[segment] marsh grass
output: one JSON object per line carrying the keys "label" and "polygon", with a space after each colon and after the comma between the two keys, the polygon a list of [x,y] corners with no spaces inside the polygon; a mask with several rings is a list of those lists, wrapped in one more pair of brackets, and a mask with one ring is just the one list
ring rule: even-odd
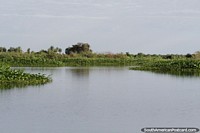
{"label": "marsh grass", "polygon": [[167,74],[175,75],[180,76],[200,76],[200,60],[188,59],[173,59],[169,60],[155,60],[149,61],[145,63],[141,64],[138,66],[134,67],[130,67],[131,70],[135,70],[150,71],[158,73]]}

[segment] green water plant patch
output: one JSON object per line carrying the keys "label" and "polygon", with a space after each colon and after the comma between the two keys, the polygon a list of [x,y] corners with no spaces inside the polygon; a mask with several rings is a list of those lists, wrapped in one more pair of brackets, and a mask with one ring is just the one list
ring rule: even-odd
{"label": "green water plant patch", "polygon": [[22,70],[18,70],[12,69],[8,66],[6,65],[0,65],[0,87],[1,89],[13,87],[22,87],[30,85],[42,85],[52,81],[51,77],[44,74],[35,74],[27,73]]}

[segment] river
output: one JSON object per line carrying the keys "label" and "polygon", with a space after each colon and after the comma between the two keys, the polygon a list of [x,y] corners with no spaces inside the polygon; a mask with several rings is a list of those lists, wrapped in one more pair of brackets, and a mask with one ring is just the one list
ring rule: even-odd
{"label": "river", "polygon": [[59,68],[25,68],[25,71],[35,73],[45,73],[48,75],[52,75],[53,82],[42,86],[38,86],[23,88],[17,88],[6,90],[2,90],[0,93],[0,132],[3,133],[135,133],[139,133],[142,128],[147,127],[196,127],[198,128],[200,120],[200,78],[196,77],[187,77],[175,76],[164,74],[158,74],[150,72],[146,72],[129,70],[127,67],[63,67]]}

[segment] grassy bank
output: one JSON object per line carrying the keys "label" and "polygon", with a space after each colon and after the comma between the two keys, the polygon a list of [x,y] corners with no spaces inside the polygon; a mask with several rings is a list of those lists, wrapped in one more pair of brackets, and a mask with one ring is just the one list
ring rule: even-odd
{"label": "grassy bank", "polygon": [[158,73],[165,73],[169,74],[183,76],[181,75],[190,76],[200,76],[200,60],[188,59],[173,59],[169,60],[154,60],[150,61],[138,66],[132,67],[129,69],[134,70],[150,71]]}
{"label": "grassy bank", "polygon": [[1,63],[5,63],[13,67],[53,67],[70,66],[130,66],[135,64],[136,62],[136,60],[134,59],[122,59],[104,58],[67,58],[60,60],[62,59],[23,59],[19,58],[15,60],[5,61],[0,61]]}
{"label": "grassy bank", "polygon": [[[161,60],[159,59],[168,60],[164,58],[169,58],[168,56],[156,55],[146,55],[140,54],[134,55],[119,53],[121,54],[109,54],[111,53],[105,54],[87,53],[75,54],[71,54],[69,55],[52,52],[46,52],[48,53],[40,52],[27,53],[7,52],[0,52],[0,63],[4,63],[9,65],[13,67],[49,67],[70,66],[129,66],[146,64],[146,62],[149,62],[153,60]],[[185,55],[177,55],[172,57],[176,59],[176,58],[181,59],[185,59]]]}
{"label": "grassy bank", "polygon": [[131,67],[132,70],[161,70],[165,71],[174,70],[183,70],[181,71],[188,70],[200,70],[200,60],[186,59],[175,59],[173,60],[152,60],[148,62],[144,63],[141,65],[137,67]]}
{"label": "grassy bank", "polygon": [[160,55],[152,54],[154,55],[139,53],[134,55],[127,52],[125,53],[120,53],[116,54],[108,53],[100,54],[102,53],[93,53],[89,48],[89,44],[77,44],[70,48],[65,49],[67,50],[66,54],[59,52],[63,50],[58,48],[54,48],[53,46],[46,50],[41,50],[38,52],[31,51],[28,48],[27,52],[23,52],[20,47],[14,48],[11,47],[10,49],[6,50],[6,48],[0,48],[0,63],[7,64],[14,67],[48,67],[71,66],[136,66],[138,67],[133,67],[130,69],[139,70],[161,70],[165,71],[174,70],[183,70],[187,69],[196,70],[200,69],[199,66],[200,52],[195,54],[179,55],[170,54],[164,55]]}
{"label": "grassy bank", "polygon": [[4,65],[0,65],[0,89],[5,89],[17,87],[24,87],[30,85],[42,85],[44,84],[52,81],[50,77],[43,74],[34,74],[26,73],[22,70],[14,70],[9,67],[10,66]]}
{"label": "grassy bank", "polygon": [[113,56],[105,55],[95,55],[94,53],[92,57],[88,57],[85,55],[77,54],[69,55],[54,53],[33,53],[29,54],[25,53],[18,53],[10,52],[12,53],[5,52],[7,53],[0,53],[0,63],[4,63],[14,67],[50,67],[69,66],[128,66],[133,65],[136,61],[136,59],[129,57],[125,55],[117,55]]}

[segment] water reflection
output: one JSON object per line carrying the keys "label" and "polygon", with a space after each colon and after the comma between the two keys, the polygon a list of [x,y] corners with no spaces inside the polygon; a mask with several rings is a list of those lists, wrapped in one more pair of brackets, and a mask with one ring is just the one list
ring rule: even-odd
{"label": "water reflection", "polygon": [[23,88],[27,86],[22,84],[16,84],[6,83],[2,83],[1,82],[0,87],[1,92],[2,90],[6,90],[14,88]]}
{"label": "water reflection", "polygon": [[75,69],[71,69],[72,76],[73,75],[79,77],[89,77],[89,70],[90,72],[89,68],[73,68]]}
{"label": "water reflection", "polygon": [[26,88],[30,86],[42,86],[42,84],[38,85],[31,85],[25,84],[19,83],[21,84],[17,83],[1,83],[0,86],[0,91],[12,89],[17,88]]}
{"label": "water reflection", "polygon": [[[174,78],[170,76],[138,71],[131,71],[127,68],[105,67],[92,67],[88,68],[72,67],[63,67],[59,68],[50,68],[44,71],[47,74],[52,73],[53,83],[39,87],[28,87],[25,89],[13,89],[0,93],[0,126],[1,132],[10,133],[14,132],[27,133],[35,133],[36,131],[44,133],[66,132],[73,133],[93,133],[97,131],[103,133],[122,132],[131,133],[140,131],[142,127],[150,125],[154,122],[154,125],[161,126],[179,125],[183,126],[191,123],[198,126],[200,117],[199,112],[200,108],[199,103],[199,96],[200,92],[199,87],[199,79],[187,77],[183,79],[182,77]],[[43,71],[33,69],[33,73]]]}
{"label": "water reflection", "polygon": [[[81,91],[85,89],[86,91],[89,87],[89,81],[90,73],[91,69],[86,67],[76,67],[74,68],[66,69],[66,74],[69,80],[69,84],[71,84],[71,88],[78,91]],[[71,78],[68,77],[70,76]]]}

